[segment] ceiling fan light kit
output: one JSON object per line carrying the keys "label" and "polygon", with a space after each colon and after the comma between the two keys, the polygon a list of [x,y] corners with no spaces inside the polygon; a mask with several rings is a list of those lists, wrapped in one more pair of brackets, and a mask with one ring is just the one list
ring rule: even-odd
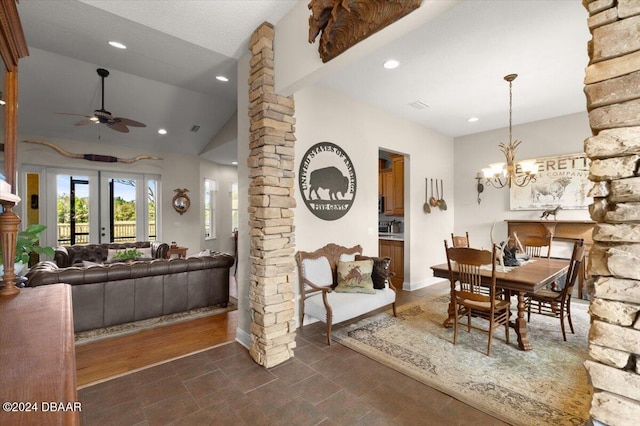
{"label": "ceiling fan light kit", "polygon": [[98,68],[97,72],[101,79],[101,108],[94,111],[94,115],[90,116],[78,114],[72,114],[62,113],[66,115],[79,115],[86,118],[75,123],[74,126],[81,126],[89,124],[104,124],[111,129],[124,133],[129,133],[129,127],[146,127],[146,125],[140,122],[124,117],[113,117],[110,111],[106,110],[104,106],[104,79],[109,76],[109,71],[103,68]]}

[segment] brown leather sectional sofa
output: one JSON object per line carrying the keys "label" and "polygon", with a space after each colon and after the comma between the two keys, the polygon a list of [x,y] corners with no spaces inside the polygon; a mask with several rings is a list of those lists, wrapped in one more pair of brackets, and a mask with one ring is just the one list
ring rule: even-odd
{"label": "brown leather sectional sofa", "polygon": [[193,257],[182,259],[157,259],[149,261],[137,261],[130,263],[115,263],[100,265],[61,268],[51,261],[40,262],[28,272],[26,285],[32,287],[56,283],[69,283],[72,287],[72,295],[74,326],[76,332],[131,322],[213,305],[227,306],[229,299],[229,270],[234,262],[233,256],[221,252],[212,255]]}

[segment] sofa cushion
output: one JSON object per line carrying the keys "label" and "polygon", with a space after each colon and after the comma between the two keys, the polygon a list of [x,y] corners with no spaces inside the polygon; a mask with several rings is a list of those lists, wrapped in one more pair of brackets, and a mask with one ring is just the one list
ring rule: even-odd
{"label": "sofa cushion", "polygon": [[371,294],[375,292],[371,275],[373,268],[373,260],[369,259],[370,260],[351,261],[345,262],[339,260],[337,268],[338,284],[334,289],[336,292],[351,293],[367,293]]}
{"label": "sofa cushion", "polygon": [[[335,324],[348,320],[394,303],[397,294],[390,288],[386,288],[382,290],[374,290],[376,294],[366,295],[359,293],[340,293],[334,292],[326,294],[328,302],[332,308],[332,323]],[[322,295],[319,293],[309,297],[305,300],[304,309],[305,315],[326,322],[326,310],[322,300]]]}
{"label": "sofa cushion", "polygon": [[390,270],[390,265],[391,259],[388,257],[382,258],[376,257],[372,257],[357,255],[355,259],[358,260],[365,260],[369,259],[373,260],[374,264],[372,273],[372,277],[373,285],[375,289],[382,289],[389,286]]}

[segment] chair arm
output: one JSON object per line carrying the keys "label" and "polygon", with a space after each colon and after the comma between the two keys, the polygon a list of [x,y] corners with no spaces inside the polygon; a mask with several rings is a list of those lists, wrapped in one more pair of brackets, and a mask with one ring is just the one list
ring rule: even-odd
{"label": "chair arm", "polygon": [[325,293],[329,293],[333,291],[333,288],[330,286],[321,286],[313,283],[313,282],[306,278],[303,279],[305,285],[306,284],[315,290],[323,291],[321,292]]}

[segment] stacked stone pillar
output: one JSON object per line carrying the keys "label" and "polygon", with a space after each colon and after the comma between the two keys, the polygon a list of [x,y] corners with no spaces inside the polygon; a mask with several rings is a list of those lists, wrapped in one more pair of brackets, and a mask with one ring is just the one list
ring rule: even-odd
{"label": "stacked stone pillar", "polygon": [[294,193],[294,98],[276,95],[274,88],[274,27],[268,23],[264,23],[254,31],[250,41],[251,54],[249,83],[250,151],[248,162],[250,183],[249,188],[250,272],[251,345],[250,354],[257,363],[266,367],[275,366],[292,357],[295,343],[294,298],[293,284],[295,277],[293,208],[295,204]]}
{"label": "stacked stone pillar", "polygon": [[595,198],[590,210],[591,218],[598,222],[593,231],[594,245],[589,256],[589,272],[594,278],[590,311],[593,319],[589,335],[589,349],[590,359],[585,362],[594,390],[590,412],[593,423],[611,425],[631,425],[640,422],[640,81],[640,0],[582,0],[589,13],[588,23],[592,36],[589,46],[590,62],[586,70],[585,87],[590,125],[594,136],[585,139],[585,152],[591,160],[590,179],[596,183],[591,194]]}

